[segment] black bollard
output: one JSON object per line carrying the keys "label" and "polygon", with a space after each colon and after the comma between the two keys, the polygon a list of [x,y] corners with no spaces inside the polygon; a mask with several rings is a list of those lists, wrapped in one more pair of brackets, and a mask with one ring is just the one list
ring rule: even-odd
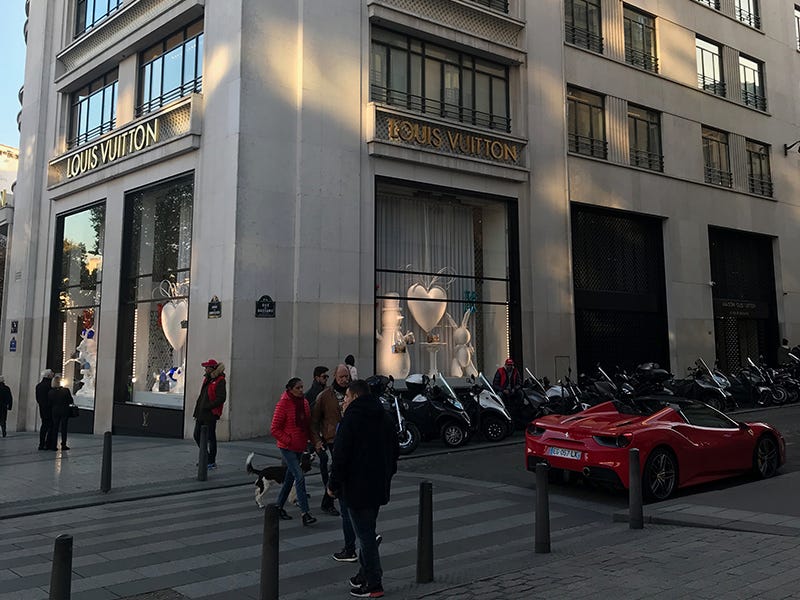
{"label": "black bollard", "polygon": [[108,431],[104,433],[103,448],[101,472],[101,491],[104,493],[108,493],[111,489],[112,459],[112,433]]}
{"label": "black bollard", "polygon": [[420,483],[419,496],[418,534],[417,557],[417,570],[416,579],[417,583],[428,583],[434,581],[433,544],[433,517],[432,494],[432,482],[426,481]]}
{"label": "black bollard", "polygon": [[279,596],[279,533],[278,518],[279,510],[275,504],[268,504],[265,510],[264,528],[263,532],[260,589],[259,600],[278,600]]}
{"label": "black bollard", "polygon": [[71,580],[73,545],[73,539],[71,535],[61,534],[55,539],[53,557],[53,561],[51,575],[49,600],[69,600],[71,596]]}
{"label": "black bollard", "polygon": [[548,485],[548,476],[549,466],[544,463],[538,463],[536,467],[536,502],[535,525],[535,553],[550,553],[550,527]]}
{"label": "black bollard", "polygon": [[629,450],[629,524],[631,529],[643,529],[643,500],[639,450],[636,447]]}
{"label": "black bollard", "polygon": [[199,446],[199,453],[197,477],[198,481],[207,481],[208,459],[208,429],[206,425],[202,425],[201,428]]}

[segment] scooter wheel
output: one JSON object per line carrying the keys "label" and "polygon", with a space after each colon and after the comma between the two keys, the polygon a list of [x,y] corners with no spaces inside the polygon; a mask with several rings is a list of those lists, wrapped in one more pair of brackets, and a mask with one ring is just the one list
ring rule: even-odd
{"label": "scooter wheel", "polygon": [[407,455],[413,452],[417,447],[421,438],[420,432],[416,425],[407,421],[405,422],[405,432],[398,434],[399,442],[399,453],[402,455]]}
{"label": "scooter wheel", "polygon": [[506,423],[500,417],[491,414],[483,416],[481,423],[481,433],[486,441],[493,442],[498,442],[506,438],[510,432]]}
{"label": "scooter wheel", "polygon": [[468,433],[466,429],[455,421],[448,421],[441,427],[441,438],[446,445],[450,447],[458,447],[466,443],[468,437]]}

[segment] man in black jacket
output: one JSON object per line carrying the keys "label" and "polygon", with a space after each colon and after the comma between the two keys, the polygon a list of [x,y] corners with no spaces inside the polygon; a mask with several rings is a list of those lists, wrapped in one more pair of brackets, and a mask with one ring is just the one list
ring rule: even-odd
{"label": "man in black jacket", "polygon": [[48,395],[50,390],[54,373],[51,369],[45,369],[41,374],[42,380],[35,386],[35,397],[38,405],[41,420],[40,433],[39,450],[46,450],[48,449],[53,427],[52,408]]}
{"label": "man in black jacket", "polygon": [[6,426],[7,424],[7,412],[11,410],[13,405],[13,397],[10,389],[4,382],[4,377],[0,375],[0,428],[2,431],[2,437],[6,438],[7,430]]}
{"label": "man in black jacket", "polygon": [[345,398],[346,409],[335,438],[333,465],[328,485],[328,495],[343,497],[359,542],[361,568],[358,574],[350,579],[352,596],[374,598],[383,597],[382,572],[376,534],[376,522],[380,506],[387,504],[390,497],[391,478],[396,472],[399,452],[398,439],[393,422],[378,400],[371,396],[367,382],[357,379],[349,385]]}

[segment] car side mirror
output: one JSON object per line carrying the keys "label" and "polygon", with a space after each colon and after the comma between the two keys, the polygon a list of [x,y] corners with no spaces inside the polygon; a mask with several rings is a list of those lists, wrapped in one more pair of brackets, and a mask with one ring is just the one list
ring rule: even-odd
{"label": "car side mirror", "polygon": [[749,430],[749,426],[744,422],[738,422],[739,429],[742,431],[746,431]]}

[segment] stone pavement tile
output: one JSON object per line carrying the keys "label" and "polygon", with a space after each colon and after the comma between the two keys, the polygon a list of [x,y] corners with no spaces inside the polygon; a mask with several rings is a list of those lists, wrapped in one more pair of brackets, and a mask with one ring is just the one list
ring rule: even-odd
{"label": "stone pavement tile", "polygon": [[0,592],[0,600],[48,600],[50,594],[42,588],[32,588],[30,589],[20,590],[9,592]]}
{"label": "stone pavement tile", "polygon": [[70,600],[118,600],[119,596],[105,589],[100,588],[71,594]]}
{"label": "stone pavement tile", "polygon": [[166,589],[133,596],[129,596],[120,600],[185,600],[186,597],[170,589]]}
{"label": "stone pavement tile", "polygon": [[[108,590],[120,596],[139,595],[152,593],[169,589],[173,590],[179,586],[194,584],[202,580],[203,577],[194,572],[181,572],[148,579],[144,579],[107,586]],[[176,595],[175,598],[184,598],[184,595]]]}

